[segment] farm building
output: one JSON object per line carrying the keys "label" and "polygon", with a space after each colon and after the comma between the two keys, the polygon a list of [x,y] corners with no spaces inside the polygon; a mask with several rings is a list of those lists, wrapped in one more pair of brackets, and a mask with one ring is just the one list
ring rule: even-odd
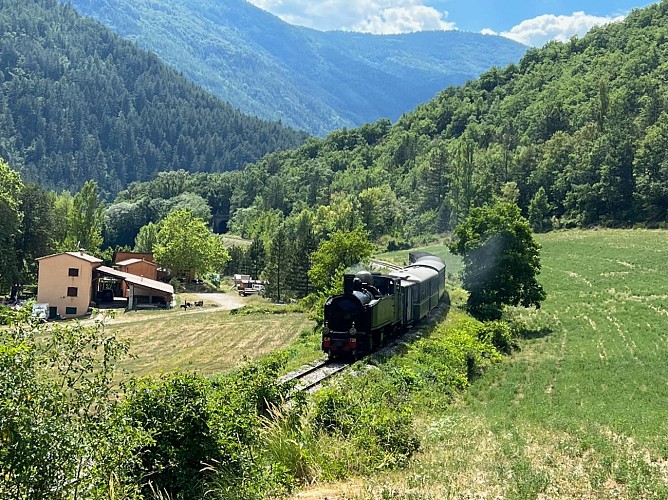
{"label": "farm building", "polygon": [[[38,303],[49,303],[49,319],[79,317],[85,315],[91,306],[121,306],[130,310],[139,308],[170,307],[173,301],[174,290],[172,286],[148,277],[103,266],[102,260],[81,251],[55,254],[36,259],[39,265],[37,299]],[[136,265],[135,269],[145,269]]]}

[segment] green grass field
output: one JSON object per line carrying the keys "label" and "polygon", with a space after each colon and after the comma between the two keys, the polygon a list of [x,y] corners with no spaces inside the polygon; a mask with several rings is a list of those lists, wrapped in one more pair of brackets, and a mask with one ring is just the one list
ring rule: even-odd
{"label": "green grass field", "polygon": [[668,498],[668,231],[625,230],[559,231],[536,237],[541,244],[543,270],[540,280],[549,295],[539,311],[517,311],[531,328],[527,339],[522,341],[522,349],[482,376],[446,413],[435,414],[416,408],[424,448],[407,470],[314,490],[314,498],[326,491],[329,498],[412,498],[416,499],[473,498]]}
{"label": "green grass field", "polygon": [[274,314],[233,315],[226,311],[213,311],[191,314],[176,310],[170,313],[137,315],[136,319],[107,326],[120,337],[130,341],[130,357],[122,362],[121,369],[129,376],[153,375],[179,370],[194,371],[204,375],[217,374],[241,366],[245,360],[254,360],[291,344],[305,331],[313,327],[306,314],[298,313]]}

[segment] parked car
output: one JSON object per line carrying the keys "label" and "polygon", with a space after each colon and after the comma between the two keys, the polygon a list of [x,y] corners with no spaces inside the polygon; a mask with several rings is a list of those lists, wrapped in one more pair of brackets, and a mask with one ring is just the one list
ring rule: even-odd
{"label": "parked car", "polygon": [[254,283],[249,286],[244,287],[238,289],[239,295],[244,296],[255,294],[263,295],[265,287],[263,284],[258,283]]}

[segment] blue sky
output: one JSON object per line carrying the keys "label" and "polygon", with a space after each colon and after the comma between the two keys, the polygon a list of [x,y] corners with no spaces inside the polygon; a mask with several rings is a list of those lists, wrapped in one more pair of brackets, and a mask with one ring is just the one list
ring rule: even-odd
{"label": "blue sky", "polygon": [[620,20],[633,8],[645,6],[655,2],[644,0],[596,0],[586,1],[564,0],[505,1],[481,0],[248,0],[254,4],[278,16],[288,22],[321,30],[333,30],[338,29],[376,33],[399,33],[424,30],[443,29],[453,29],[502,35],[529,45],[540,46],[552,39],[567,40],[574,35],[582,36],[593,26]]}

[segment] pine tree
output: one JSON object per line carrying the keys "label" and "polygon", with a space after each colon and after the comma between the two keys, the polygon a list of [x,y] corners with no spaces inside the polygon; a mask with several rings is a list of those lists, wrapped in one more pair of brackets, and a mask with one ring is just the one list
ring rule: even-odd
{"label": "pine tree", "polygon": [[278,302],[286,297],[286,284],[288,272],[288,260],[290,247],[284,227],[281,225],[275,233],[271,241],[267,259],[267,265],[263,274],[263,279],[267,282],[264,295]]}
{"label": "pine tree", "polygon": [[311,254],[317,249],[317,241],[313,229],[312,222],[308,214],[302,214],[299,219],[293,241],[292,250],[289,255],[288,262],[289,273],[287,279],[287,285],[297,298],[302,298],[307,296],[312,290],[312,286],[308,274],[310,267]]}

